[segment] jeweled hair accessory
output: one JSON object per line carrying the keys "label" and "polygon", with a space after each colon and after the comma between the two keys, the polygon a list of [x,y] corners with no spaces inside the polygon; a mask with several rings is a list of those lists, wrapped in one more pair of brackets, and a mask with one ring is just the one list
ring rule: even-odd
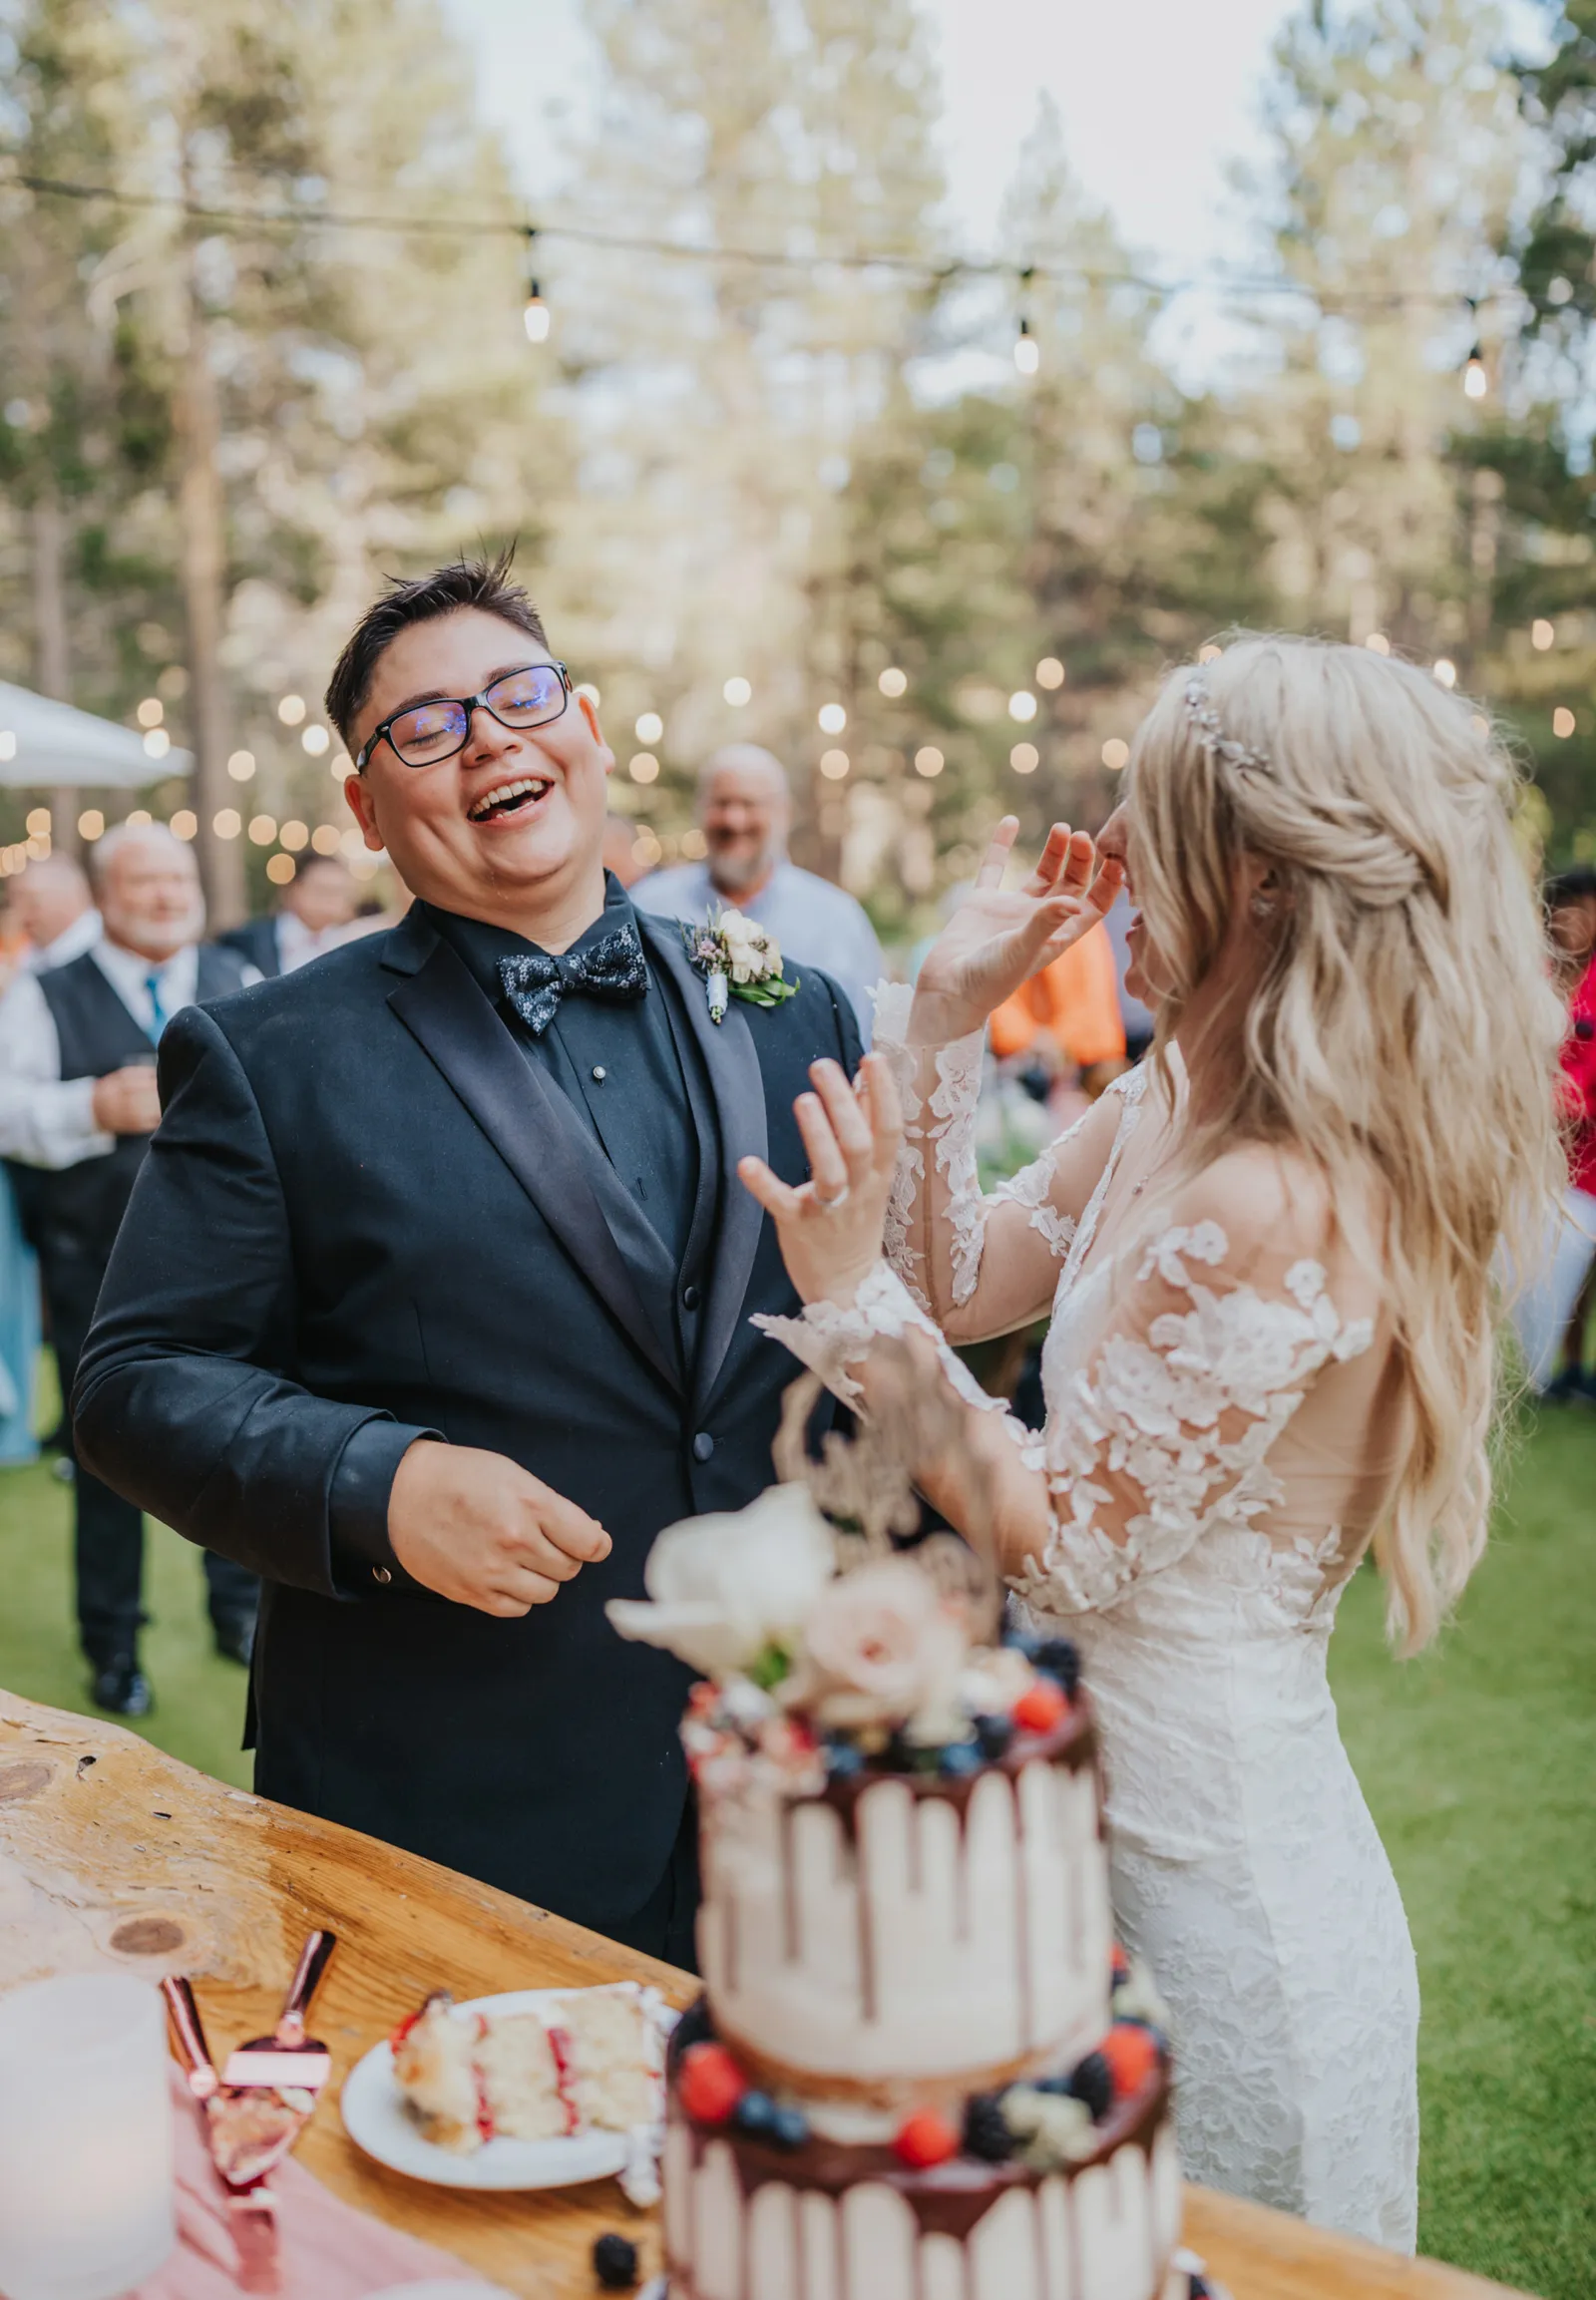
{"label": "jeweled hair accessory", "polygon": [[1204,748],[1238,769],[1273,774],[1273,764],[1266,755],[1228,736],[1214,707],[1211,695],[1201,671],[1194,667],[1189,671],[1184,691],[1184,700],[1188,716],[1196,728]]}

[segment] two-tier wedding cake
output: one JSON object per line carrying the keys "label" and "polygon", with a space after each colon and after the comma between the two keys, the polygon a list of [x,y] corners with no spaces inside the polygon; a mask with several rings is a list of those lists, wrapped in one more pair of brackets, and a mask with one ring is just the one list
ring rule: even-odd
{"label": "two-tier wedding cake", "polygon": [[1175,2263],[1181,2204],[1161,2007],[1111,1941],[1095,1722],[1069,1643],[1000,1637],[995,1591],[946,1537],[913,1551],[834,1532],[804,1484],[791,1482],[739,1513],[668,1528],[648,1561],[650,1603],[612,1605],[615,1627],[675,1651],[701,1671],[682,1729],[700,1805],[704,1897],[698,1936],[706,1991],[671,2040],[663,2176],[665,2240],[671,2300],[1185,2300],[1205,2287]]}

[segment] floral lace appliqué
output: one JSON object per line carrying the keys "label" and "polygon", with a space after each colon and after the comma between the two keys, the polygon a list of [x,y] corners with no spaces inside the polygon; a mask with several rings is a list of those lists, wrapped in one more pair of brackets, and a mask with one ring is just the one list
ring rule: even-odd
{"label": "floral lace appliqu\u00e9", "polygon": [[1045,1441],[1055,1524],[1040,1562],[1032,1559],[1013,1585],[1031,1603],[1052,1612],[1079,1613],[1111,1606],[1139,1576],[1166,1568],[1184,1555],[1213,1521],[1246,1524],[1276,1503],[1279,1488],[1265,1460],[1317,1371],[1371,1346],[1371,1321],[1340,1321],[1319,1264],[1299,1262],[1287,1277],[1288,1301],[1240,1284],[1223,1291],[1201,1282],[1190,1266],[1216,1272],[1228,1257],[1228,1239],[1217,1222],[1167,1230],[1147,1244],[1137,1273],[1138,1286],[1154,1281],[1186,1301],[1151,1318],[1144,1332],[1109,1332],[1086,1367],[1075,1370],[1049,1416]]}
{"label": "floral lace appliqu\u00e9", "polygon": [[984,1241],[986,1207],[981,1190],[975,1142],[974,1118],[980,1095],[984,1064],[984,1034],[974,1034],[936,1052],[938,1080],[928,1103],[933,1122],[926,1131],[935,1148],[936,1167],[948,1184],[947,1216],[951,1227],[952,1296],[955,1307],[964,1307],[974,1296],[979,1280]]}
{"label": "floral lace appliqu\u00e9", "polygon": [[1057,1173],[1057,1153],[1079,1133],[1090,1114],[1088,1110],[1031,1163],[995,1187],[990,1204],[1012,1202],[1029,1209],[1029,1227],[1039,1233],[1060,1262],[1067,1258],[1079,1224],[1052,1204],[1050,1196]]}
{"label": "floral lace appliqu\u00e9", "polygon": [[876,1339],[898,1339],[912,1329],[937,1342],[949,1381],[964,1401],[983,1410],[1005,1412],[1004,1402],[985,1390],[946,1344],[933,1321],[908,1294],[896,1274],[880,1262],[860,1286],[854,1304],[847,1309],[825,1302],[810,1303],[798,1319],[756,1313],[751,1323],[783,1343],[845,1403],[857,1406],[863,1393],[847,1367],[866,1355]]}
{"label": "floral lace appliqu\u00e9", "polygon": [[887,1061],[895,1080],[904,1119],[904,1141],[897,1162],[884,1218],[883,1251],[888,1266],[897,1274],[919,1309],[929,1310],[930,1302],[919,1252],[912,1242],[916,1206],[924,1187],[923,1106],[918,1089],[916,1057],[906,1042],[914,992],[911,985],[883,981],[873,992],[875,1014],[873,1051]]}

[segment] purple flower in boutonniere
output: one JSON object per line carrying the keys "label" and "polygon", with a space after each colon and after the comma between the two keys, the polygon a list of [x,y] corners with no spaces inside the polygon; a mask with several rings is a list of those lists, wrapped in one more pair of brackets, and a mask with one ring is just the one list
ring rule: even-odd
{"label": "purple flower in boutonniere", "polygon": [[774,1007],[796,994],[799,984],[784,977],[782,956],[774,935],[733,909],[723,909],[705,925],[683,927],[683,940],[689,961],[705,980],[710,1017],[717,1025],[723,1018],[731,995],[758,1006]]}

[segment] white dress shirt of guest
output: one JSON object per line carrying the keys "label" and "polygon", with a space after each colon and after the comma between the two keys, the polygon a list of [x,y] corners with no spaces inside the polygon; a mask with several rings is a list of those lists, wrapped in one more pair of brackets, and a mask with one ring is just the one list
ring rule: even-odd
{"label": "white dress shirt of guest", "polygon": [[7,917],[27,937],[29,947],[21,962],[28,971],[38,973],[68,963],[93,947],[101,932],[101,920],[84,870],[68,856],[51,855],[30,863],[7,891]]}
{"label": "white dress shirt of guest", "polygon": [[152,1063],[127,1065],[104,1076],[62,1080],[60,1037],[36,973],[19,973],[0,1003],[0,1155],[56,1171],[113,1151],[117,1137],[154,1132],[161,1115],[153,1055],[161,1030],[174,1013],[195,1000],[204,909],[193,850],[160,824],[115,827],[95,849],[94,868],[104,932],[90,947],[95,962],[152,1044]]}
{"label": "white dress shirt of guest", "polygon": [[358,888],[349,868],[339,855],[312,854],[304,859],[283,893],[276,913],[217,936],[215,940],[267,975],[289,973],[347,941],[356,925]]}
{"label": "white dress shirt of guest", "polygon": [[785,849],[792,816],[787,772],[772,753],[754,744],[736,743],[718,751],[705,763],[699,778],[697,814],[707,850],[705,860],[654,871],[631,889],[635,904],[655,915],[701,922],[724,905],[734,907],[775,936],[785,961],[815,964],[833,977],[854,1004],[867,1047],[872,1027],[871,992],[887,972],[880,946],[864,908],[846,891],[788,861]]}

